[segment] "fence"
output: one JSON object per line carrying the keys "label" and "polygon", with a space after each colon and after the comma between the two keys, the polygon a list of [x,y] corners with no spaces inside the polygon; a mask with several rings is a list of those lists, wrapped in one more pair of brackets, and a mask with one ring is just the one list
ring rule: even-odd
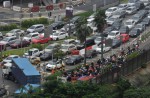
{"label": "fence", "polygon": [[126,61],[122,66],[117,66],[110,69],[106,69],[105,72],[106,73],[100,74],[102,75],[96,77],[91,80],[92,83],[112,83],[117,82],[117,80],[121,77],[119,76],[124,76],[128,75],[132,73],[138,69],[141,68],[142,65],[145,64],[150,61],[150,49],[146,50],[142,50],[144,51],[136,57]]}

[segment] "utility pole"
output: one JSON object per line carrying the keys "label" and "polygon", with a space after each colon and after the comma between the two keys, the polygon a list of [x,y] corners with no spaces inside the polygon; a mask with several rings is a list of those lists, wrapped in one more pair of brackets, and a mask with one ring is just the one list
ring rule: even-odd
{"label": "utility pole", "polygon": [[104,38],[104,34],[102,32],[101,39],[101,61],[103,58],[103,46]]}
{"label": "utility pole", "polygon": [[87,32],[83,31],[85,36],[84,39],[84,49],[85,47],[84,52],[85,50],[84,57],[84,65],[86,65],[86,33]]}

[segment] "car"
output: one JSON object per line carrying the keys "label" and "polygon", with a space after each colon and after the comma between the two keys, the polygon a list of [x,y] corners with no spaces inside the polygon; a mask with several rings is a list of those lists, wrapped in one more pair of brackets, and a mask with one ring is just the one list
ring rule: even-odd
{"label": "car", "polygon": [[119,37],[120,35],[119,31],[112,31],[108,34],[107,39],[113,39]]}
{"label": "car", "polygon": [[32,41],[32,38],[35,38],[39,36],[39,33],[37,32],[33,32],[35,33],[30,33],[23,37],[23,40],[30,41]]}
{"label": "car", "polygon": [[131,6],[135,5],[137,3],[141,1],[137,0],[128,0],[128,3],[127,4]]}
{"label": "car", "polygon": [[128,34],[129,32],[129,28],[126,26],[122,26],[119,30],[120,34]]}
{"label": "car", "polygon": [[14,29],[5,34],[6,37],[15,36],[17,36],[17,33],[19,35],[23,35],[21,36],[25,35],[25,31],[20,29]]}
{"label": "car", "polygon": [[147,5],[148,7],[150,3],[149,0],[141,0],[147,8]]}
{"label": "car", "polygon": [[[62,29],[61,27],[61,31],[64,32],[73,33],[75,30],[75,24],[71,23],[69,25],[69,23],[65,25],[64,25]],[[70,29],[70,30],[69,31],[69,29]]]}
{"label": "car", "polygon": [[138,2],[133,5],[138,9],[136,10],[140,10],[144,8],[145,6],[143,2]]}
{"label": "car", "polygon": [[120,18],[125,18],[126,14],[126,11],[124,10],[118,10],[120,11],[116,11],[113,15],[113,17]]}
{"label": "car", "polygon": [[130,18],[136,23],[140,22],[142,20],[142,16],[138,14],[136,14]]}
{"label": "car", "polygon": [[149,13],[150,9],[150,5],[146,6],[145,6],[144,10],[147,10]]}
{"label": "car", "polygon": [[73,17],[70,21],[70,23],[74,23],[73,24],[77,23],[80,17],[81,16],[77,16]]}
{"label": "car", "polygon": [[118,8],[116,7],[112,7],[108,8],[105,12],[105,15],[108,16],[112,15],[112,14],[118,10]]}
{"label": "car", "polygon": [[12,59],[15,58],[19,58],[19,56],[17,55],[11,55],[9,56],[2,61],[3,62],[8,63],[12,63]]}
{"label": "car", "polygon": [[130,37],[129,34],[121,34],[119,38],[122,42],[123,43],[127,42],[127,40],[128,42]]}
{"label": "car", "polygon": [[0,44],[3,44],[7,46],[12,43],[16,41],[17,37],[16,36],[12,36],[10,37],[5,37],[2,41],[1,39]]}
{"label": "car", "polygon": [[24,53],[23,57],[29,58],[41,56],[39,55],[43,54],[39,51],[40,50],[36,48],[32,48],[30,49],[25,53]]}
{"label": "car", "polygon": [[113,16],[111,17],[106,21],[108,25],[112,25],[115,21],[121,21],[123,20],[118,17]]}
{"label": "car", "polygon": [[150,13],[146,16],[149,18],[150,18]]}
{"label": "car", "polygon": [[135,37],[139,36],[141,32],[140,31],[139,29],[133,28],[129,33],[130,38],[131,37]]}
{"label": "car", "polygon": [[149,26],[150,24],[150,18],[146,18],[148,17],[144,18],[141,22],[141,24],[146,25],[144,26]]}
{"label": "car", "polygon": [[52,57],[53,53],[51,52],[45,52],[47,51],[43,52],[40,56],[40,60],[42,61],[46,61],[50,59],[52,59]]}
{"label": "car", "polygon": [[112,31],[114,30],[113,26],[108,26],[110,27],[106,27],[103,32],[103,33],[108,34]]}
{"label": "car", "polygon": [[60,45],[59,43],[54,43],[49,45],[42,51],[50,52],[59,50],[61,46]]}
{"label": "car", "polygon": [[145,25],[140,23],[138,24],[133,28],[139,29],[141,33],[146,29]]}
{"label": "car", "polygon": [[133,28],[135,26],[136,22],[134,20],[130,19],[125,22],[125,27],[126,25],[129,29],[129,30]]}
{"label": "car", "polygon": [[49,61],[46,65],[46,70],[51,71],[49,70],[57,69],[63,67],[63,64],[57,61],[52,60],[54,61]]}
{"label": "car", "polygon": [[39,33],[43,31],[45,28],[46,27],[42,24],[35,24],[37,25],[33,25],[27,29],[27,33],[39,32]]}
{"label": "car", "polygon": [[74,44],[75,43],[75,39],[66,39],[68,40],[64,40],[62,44]]}
{"label": "car", "polygon": [[68,37],[68,33],[60,32],[58,33],[54,33],[51,35],[50,36],[53,40],[57,40],[64,39]]}
{"label": "car", "polygon": [[51,24],[51,25],[53,29],[53,30],[57,30],[62,28],[65,24],[63,21],[58,21]]}
{"label": "car", "polygon": [[[86,50],[86,58],[92,58],[97,56],[97,54],[96,50]],[[85,54],[81,55],[84,57]]]}
{"label": "car", "polygon": [[141,10],[139,11],[138,11],[137,15],[138,15],[143,18],[145,18],[147,16],[148,12],[147,10]]}
{"label": "car", "polygon": [[94,41],[96,45],[97,44],[101,43],[101,39],[102,41],[101,37],[97,37]]}
{"label": "car", "polygon": [[126,4],[119,4],[118,7],[119,10],[124,10],[128,8],[128,5]]}
{"label": "car", "polygon": [[83,57],[79,55],[71,55],[73,56],[67,57],[65,61],[66,65],[74,65],[79,63],[83,61]]}
{"label": "car", "polygon": [[112,26],[115,30],[119,30],[122,24],[122,21],[115,21],[112,25]]}
{"label": "car", "polygon": [[[103,51],[104,53],[110,51],[111,49],[111,47],[109,46],[105,46],[105,44],[103,44]],[[95,50],[99,53],[101,53],[101,45],[97,46]]]}
{"label": "car", "polygon": [[137,12],[137,10],[135,6],[131,6],[133,7],[129,7],[125,10],[128,15],[129,15],[133,14]]}
{"label": "car", "polygon": [[17,39],[16,41],[8,45],[12,48],[21,48],[26,47],[30,45],[30,42],[29,41]]}
{"label": "car", "polygon": [[114,48],[119,47],[122,43],[122,41],[120,39],[116,38],[114,40],[113,38],[112,45],[111,47]]}
{"label": "car", "polygon": [[72,53],[70,52],[77,49],[77,47],[73,44],[62,44],[60,50],[67,54]]}
{"label": "car", "polygon": [[38,43],[42,44],[47,43],[52,40],[53,40],[53,39],[49,37],[45,38],[46,37],[40,37],[38,36],[33,38],[32,37],[31,41],[33,44],[37,44]]}

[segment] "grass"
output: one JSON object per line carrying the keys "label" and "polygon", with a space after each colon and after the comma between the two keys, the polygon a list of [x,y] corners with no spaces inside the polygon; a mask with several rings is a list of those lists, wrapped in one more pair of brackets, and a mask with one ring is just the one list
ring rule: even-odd
{"label": "grass", "polygon": [[127,0],[120,0],[122,4],[123,3],[127,3],[129,1]]}
{"label": "grass", "polygon": [[147,33],[143,35],[142,34],[141,41],[143,41],[149,37],[150,36],[150,32]]}
{"label": "grass", "polygon": [[136,51],[132,53],[128,55],[127,55],[126,59],[129,60],[134,58],[138,56],[139,54],[140,53]]}
{"label": "grass", "polygon": [[94,12],[92,11],[87,11],[89,12],[85,12],[78,14],[74,15],[76,16],[87,17],[88,17]]}

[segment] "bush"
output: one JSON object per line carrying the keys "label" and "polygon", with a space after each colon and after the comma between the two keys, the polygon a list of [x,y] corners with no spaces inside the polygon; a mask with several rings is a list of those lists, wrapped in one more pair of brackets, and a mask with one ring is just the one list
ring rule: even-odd
{"label": "bush", "polygon": [[38,24],[48,24],[49,22],[47,18],[38,18],[34,19],[30,19],[24,20],[22,22],[22,27],[24,28],[28,28],[33,25]]}
{"label": "bush", "polygon": [[43,46],[40,44],[33,44],[32,43],[31,48],[35,48],[39,49],[39,51],[43,50]]}
{"label": "bush", "polygon": [[18,28],[16,24],[10,24],[8,25],[0,26],[0,30],[3,31],[9,31],[13,29],[17,29]]}
{"label": "bush", "polygon": [[138,56],[139,54],[139,52],[135,51],[137,52],[134,52],[128,55],[126,59],[128,59],[126,60],[132,59]]}
{"label": "bush", "polygon": [[147,64],[145,63],[141,65],[141,68],[146,68],[147,66]]}

